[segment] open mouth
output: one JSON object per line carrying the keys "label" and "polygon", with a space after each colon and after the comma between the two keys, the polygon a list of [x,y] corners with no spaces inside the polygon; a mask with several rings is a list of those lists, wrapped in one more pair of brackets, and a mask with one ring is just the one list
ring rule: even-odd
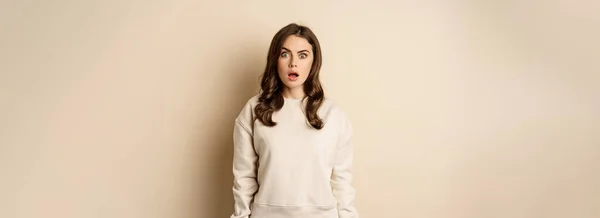
{"label": "open mouth", "polygon": [[299,76],[299,74],[295,72],[290,72],[292,73],[288,73],[288,78],[293,81],[297,79]]}

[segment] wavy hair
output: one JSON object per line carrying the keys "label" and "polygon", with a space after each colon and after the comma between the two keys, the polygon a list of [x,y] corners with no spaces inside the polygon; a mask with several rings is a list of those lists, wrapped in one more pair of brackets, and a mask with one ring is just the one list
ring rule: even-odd
{"label": "wavy hair", "polygon": [[316,129],[322,129],[324,125],[323,121],[318,115],[318,110],[324,101],[324,92],[319,78],[319,74],[322,62],[322,57],[320,45],[318,40],[314,33],[307,27],[295,23],[291,23],[282,28],[274,35],[269,48],[266,67],[261,77],[261,89],[257,106],[254,108],[257,119],[267,126],[275,126],[276,124],[272,118],[273,113],[281,109],[284,104],[283,91],[284,85],[278,75],[278,58],[284,42],[288,36],[293,35],[306,39],[312,47],[314,57],[310,72],[303,86],[306,101],[305,114],[306,118],[310,125]]}

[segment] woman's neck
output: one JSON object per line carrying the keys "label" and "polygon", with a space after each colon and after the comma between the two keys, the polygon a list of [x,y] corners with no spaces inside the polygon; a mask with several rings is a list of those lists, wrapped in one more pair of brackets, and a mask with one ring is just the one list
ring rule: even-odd
{"label": "woman's neck", "polygon": [[282,93],[283,95],[283,97],[291,99],[299,99],[305,97],[305,94],[303,89],[301,88],[303,87],[299,87],[292,89],[285,87]]}

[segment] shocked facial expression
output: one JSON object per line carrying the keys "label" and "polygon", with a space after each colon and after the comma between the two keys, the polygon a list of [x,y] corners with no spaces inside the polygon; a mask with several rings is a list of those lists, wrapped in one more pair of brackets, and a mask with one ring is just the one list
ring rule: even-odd
{"label": "shocked facial expression", "polygon": [[288,90],[302,89],[303,85],[311,71],[312,64],[314,59],[312,45],[304,38],[293,35],[289,35],[285,40],[279,55],[278,64],[278,73],[279,77]]}

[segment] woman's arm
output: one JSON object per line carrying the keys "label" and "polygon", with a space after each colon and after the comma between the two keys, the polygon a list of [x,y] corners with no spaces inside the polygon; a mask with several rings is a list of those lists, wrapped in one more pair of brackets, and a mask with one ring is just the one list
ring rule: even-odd
{"label": "woman's arm", "polygon": [[231,216],[231,218],[249,218],[251,213],[251,204],[258,187],[256,177],[257,172],[256,167],[257,155],[254,149],[252,132],[240,119],[236,119],[234,129],[233,139],[234,143],[233,173],[234,179],[233,191],[234,199],[234,212]]}
{"label": "woman's arm", "polygon": [[354,204],[355,198],[355,190],[352,185],[353,175],[353,158],[354,156],[352,139],[353,129],[348,119],[344,116],[342,116],[340,140],[339,139],[335,163],[332,174],[331,182],[334,195],[338,201],[337,206],[339,218],[358,218],[359,216]]}

